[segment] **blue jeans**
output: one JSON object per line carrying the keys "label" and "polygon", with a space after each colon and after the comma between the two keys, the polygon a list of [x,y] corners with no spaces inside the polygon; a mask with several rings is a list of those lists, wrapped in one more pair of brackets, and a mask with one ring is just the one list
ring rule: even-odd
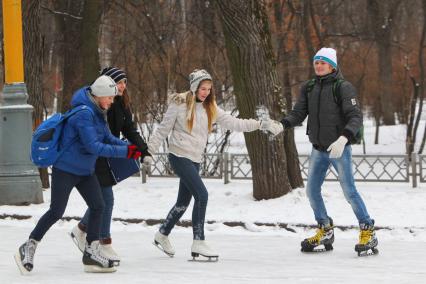
{"label": "blue jeans", "polygon": [[330,162],[338,174],[339,181],[346,199],[348,201],[360,224],[368,224],[372,225],[374,221],[370,218],[365,205],[355,186],[352,168],[352,151],[350,145],[346,145],[343,153],[341,157],[337,159],[329,159],[329,152],[325,152],[319,151],[313,148],[310,158],[307,187],[307,195],[315,216],[316,221],[320,224],[329,225],[329,220],[323,199],[321,193],[321,187],[324,181]]}
{"label": "blue jeans", "polygon": [[[111,237],[110,229],[111,225],[112,214],[114,203],[114,197],[113,193],[112,186],[108,186],[106,187],[102,187],[102,193],[105,204],[105,208],[103,212],[102,222],[100,225],[100,233],[99,238],[102,239],[106,239]],[[86,227],[88,226],[88,221],[90,217],[90,211],[88,208],[80,222],[82,224]]]}
{"label": "blue jeans", "polygon": [[86,240],[90,243],[95,240],[99,240],[100,225],[102,221],[102,215],[105,205],[103,200],[100,186],[96,175],[84,176],[78,176],[58,169],[54,167],[52,169],[51,198],[50,207],[48,211],[41,217],[33,231],[31,232],[30,237],[38,241],[40,241],[53,224],[63,217],[72,188],[76,187],[88,206],[91,213],[88,222],[88,227]]}
{"label": "blue jeans", "polygon": [[182,216],[190,203],[192,196],[194,196],[194,205],[192,215],[193,239],[196,240],[205,240],[204,229],[205,216],[208,199],[208,192],[200,177],[199,172],[200,164],[192,161],[186,158],[178,157],[172,154],[169,154],[169,161],[175,173],[180,177],[180,181],[178,195],[176,203],[172,208],[160,228],[160,232],[165,235],[169,235],[175,225]]}

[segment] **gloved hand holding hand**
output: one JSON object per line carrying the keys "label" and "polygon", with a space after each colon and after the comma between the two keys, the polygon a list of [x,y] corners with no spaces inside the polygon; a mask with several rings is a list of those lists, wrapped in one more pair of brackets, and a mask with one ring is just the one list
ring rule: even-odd
{"label": "gloved hand holding hand", "polygon": [[259,129],[262,131],[268,131],[272,133],[275,136],[281,133],[284,129],[283,125],[279,122],[271,119],[267,119],[265,120],[261,120]]}
{"label": "gloved hand holding hand", "polygon": [[131,159],[129,158],[137,159],[141,156],[141,152],[138,149],[136,145],[129,145],[127,147],[128,149],[127,158]]}
{"label": "gloved hand holding hand", "polygon": [[148,168],[152,165],[150,164],[153,164],[153,158],[150,156],[145,156],[143,159],[143,165]]}
{"label": "gloved hand holding hand", "polygon": [[327,151],[330,152],[329,158],[334,158],[336,159],[341,157],[343,153],[345,146],[348,141],[348,139],[344,136],[340,136],[339,138],[328,147]]}

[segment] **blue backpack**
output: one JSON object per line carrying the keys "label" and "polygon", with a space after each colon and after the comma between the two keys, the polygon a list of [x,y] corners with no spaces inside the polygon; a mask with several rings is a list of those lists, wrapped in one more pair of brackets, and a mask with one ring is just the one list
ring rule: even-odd
{"label": "blue backpack", "polygon": [[93,112],[87,105],[80,105],[70,110],[63,114],[57,113],[41,123],[37,128],[33,134],[31,144],[31,152],[30,157],[32,162],[37,166],[41,168],[45,168],[53,165],[63,152],[75,142],[78,138],[78,136],[76,137],[66,145],[61,148],[60,145],[60,141],[65,123],[67,119],[76,113],[82,110],[88,110],[93,113]]}

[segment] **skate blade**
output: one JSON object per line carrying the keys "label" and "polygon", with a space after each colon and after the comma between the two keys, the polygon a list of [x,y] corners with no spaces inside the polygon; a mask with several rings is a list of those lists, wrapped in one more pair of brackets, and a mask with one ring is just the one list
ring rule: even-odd
{"label": "skate blade", "polygon": [[30,274],[30,270],[29,272],[22,264],[20,257],[19,251],[17,251],[19,252],[14,255],[15,262],[18,267],[19,271],[20,271],[21,275],[25,276]]}
{"label": "skate blade", "polygon": [[79,246],[79,244],[76,237],[75,236],[71,231],[69,234],[69,235],[71,238],[73,242],[82,253],[84,253],[84,249],[82,250]]}
{"label": "skate blade", "polygon": [[380,251],[376,248],[372,248],[374,249],[371,249],[363,251],[357,251],[358,255],[358,257],[364,257],[368,256],[377,255],[379,252]]}
{"label": "skate blade", "polygon": [[171,254],[165,251],[158,242],[154,241],[153,244],[155,246],[161,251],[171,258],[175,257],[174,256],[174,254]]}
{"label": "skate blade", "polygon": [[312,254],[319,253],[324,253],[333,251],[333,247],[326,249],[324,245],[321,245],[316,247],[311,250],[309,250],[301,248],[301,252],[309,254],[312,253]]}
{"label": "skate blade", "polygon": [[[196,253],[197,254],[192,253],[192,259],[187,260],[190,262],[218,262],[218,260],[219,256],[208,256]],[[201,255],[204,258],[200,258]]]}
{"label": "skate blade", "polygon": [[105,267],[101,267],[97,265],[84,265],[84,271],[88,273],[112,273],[117,271],[116,267],[115,266],[106,268]]}

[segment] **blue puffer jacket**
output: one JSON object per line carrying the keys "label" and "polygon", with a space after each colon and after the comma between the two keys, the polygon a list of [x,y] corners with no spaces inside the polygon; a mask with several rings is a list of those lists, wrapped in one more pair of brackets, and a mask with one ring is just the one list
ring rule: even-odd
{"label": "blue puffer jacket", "polygon": [[83,87],[74,93],[71,103],[72,107],[83,105],[87,106],[93,111],[87,110],[82,110],[70,117],[64,126],[61,142],[61,146],[69,144],[71,140],[76,139],[74,143],[60,156],[53,166],[64,171],[77,175],[82,176],[90,175],[94,173],[96,160],[98,156],[109,157],[127,157],[127,143],[119,139],[112,135],[102,112],[89,97],[90,95],[89,87]]}

